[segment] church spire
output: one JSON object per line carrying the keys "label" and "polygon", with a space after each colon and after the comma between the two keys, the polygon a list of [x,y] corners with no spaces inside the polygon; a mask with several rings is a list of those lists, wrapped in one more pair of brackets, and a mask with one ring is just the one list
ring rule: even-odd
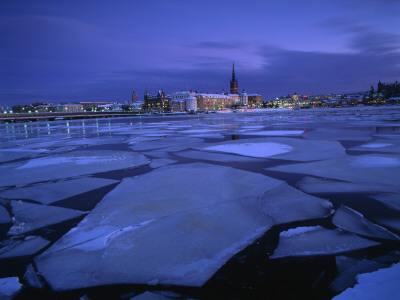
{"label": "church spire", "polygon": [[233,63],[232,70],[232,77],[230,83],[230,93],[233,94],[238,94],[238,82],[235,75],[234,65],[234,61]]}

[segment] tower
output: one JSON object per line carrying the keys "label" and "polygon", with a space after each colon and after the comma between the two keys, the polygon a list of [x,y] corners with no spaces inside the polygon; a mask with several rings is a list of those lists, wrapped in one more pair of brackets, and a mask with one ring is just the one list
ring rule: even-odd
{"label": "tower", "polygon": [[137,96],[135,90],[133,90],[132,97],[132,103],[138,102],[137,101]]}
{"label": "tower", "polygon": [[232,75],[232,77],[230,83],[230,94],[238,94],[238,82],[235,75],[234,64],[233,62]]}

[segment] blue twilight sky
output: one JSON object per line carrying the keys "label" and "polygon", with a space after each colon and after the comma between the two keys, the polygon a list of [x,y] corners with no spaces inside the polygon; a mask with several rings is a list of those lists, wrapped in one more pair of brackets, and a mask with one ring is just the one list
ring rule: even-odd
{"label": "blue twilight sky", "polygon": [[233,60],[239,82],[239,90],[245,89],[249,93],[261,93],[264,100],[294,92],[310,94],[337,92],[351,92],[367,90],[372,84],[376,87],[378,81],[393,82],[400,79],[400,0],[268,0],[216,0],[210,1],[172,0],[120,1],[28,0],[0,0],[0,106],[44,101],[48,102],[129,100],[134,88],[141,100],[146,86],[152,94],[161,88],[170,93],[185,88],[206,92],[228,91]]}

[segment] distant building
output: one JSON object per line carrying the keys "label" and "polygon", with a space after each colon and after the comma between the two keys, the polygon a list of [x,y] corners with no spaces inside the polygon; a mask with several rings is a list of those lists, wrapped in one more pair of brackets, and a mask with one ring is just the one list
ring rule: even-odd
{"label": "distant building", "polygon": [[224,109],[232,107],[233,103],[233,99],[228,95],[218,94],[208,94],[202,93],[204,94],[198,94],[196,95],[197,101],[197,106],[198,110],[210,111]]}
{"label": "distant building", "polygon": [[58,112],[66,112],[70,113],[81,112],[83,111],[83,105],[79,104],[64,104],[56,106],[55,111]]}
{"label": "distant building", "polygon": [[132,97],[132,103],[136,103],[138,99],[136,94],[135,90],[133,90]]}
{"label": "distant building", "polygon": [[238,94],[238,82],[235,75],[234,64],[233,62],[232,72],[232,76],[230,82],[230,94]]}
{"label": "distant building", "polygon": [[262,100],[262,96],[258,94],[248,94],[248,106],[254,108],[259,107],[257,108],[262,107],[263,103]]}
{"label": "distant building", "polygon": [[197,98],[193,96],[190,96],[185,99],[186,109],[186,111],[191,112],[196,112],[197,110]]}
{"label": "distant building", "polygon": [[242,93],[239,94],[239,105],[242,106],[248,106],[248,95],[243,89]]}
{"label": "distant building", "polygon": [[400,96],[400,85],[397,80],[395,83],[388,84],[382,83],[379,80],[378,85],[377,93],[381,93],[382,94],[387,98]]}
{"label": "distant building", "polygon": [[166,96],[164,91],[163,90],[159,90],[157,96],[151,96],[146,90],[144,98],[145,106],[145,110],[151,112],[169,112],[170,110],[170,106],[171,98]]}

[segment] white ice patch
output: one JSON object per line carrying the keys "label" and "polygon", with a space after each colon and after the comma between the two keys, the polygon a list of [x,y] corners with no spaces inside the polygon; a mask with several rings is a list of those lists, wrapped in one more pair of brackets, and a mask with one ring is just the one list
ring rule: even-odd
{"label": "white ice patch", "polygon": [[15,295],[16,295],[22,286],[22,285],[19,281],[18,277],[9,277],[7,278],[0,278],[0,298],[4,300],[10,299]]}
{"label": "white ice patch", "polygon": [[366,148],[382,148],[390,146],[394,145],[393,144],[387,143],[369,143],[367,144],[362,145],[359,147]]}
{"label": "white ice patch", "polygon": [[338,227],[351,232],[366,236],[378,238],[383,239],[398,240],[400,239],[397,235],[378,225],[374,224],[368,220],[364,219],[363,215],[350,208],[345,206],[341,206],[336,212],[331,222]]}
{"label": "white ice patch", "polygon": [[13,226],[9,230],[8,235],[17,235],[41,228],[47,226],[55,224],[71,219],[78,217],[86,213],[82,211],[59,207],[36,204],[29,203],[20,201],[12,201],[11,203],[13,216]]}
{"label": "white ice patch", "polygon": [[0,258],[6,258],[19,257],[24,256],[33,255],[45,247],[51,242],[39,236],[29,236],[22,240],[8,240],[2,241],[0,245],[3,246],[0,250]]}
{"label": "white ice patch", "polygon": [[400,293],[400,263],[396,263],[389,268],[381,269],[371,273],[362,274],[357,276],[357,284],[352,288],[347,288],[344,292],[333,298],[333,300],[374,300],[378,299],[393,300],[398,300]]}
{"label": "white ice patch", "polygon": [[336,263],[339,274],[335,279],[330,285],[330,289],[336,292],[341,292],[348,288],[352,286],[356,283],[356,277],[358,274],[370,272],[375,271],[382,268],[386,266],[385,264],[365,259],[356,259],[344,256],[336,256]]}
{"label": "white ice patch", "polygon": [[269,131],[251,131],[243,132],[243,134],[248,135],[254,135],[273,136],[283,136],[294,135],[294,136],[303,134],[304,131],[302,130],[271,130]]}
{"label": "white ice patch", "polygon": [[172,164],[178,161],[166,158],[162,158],[158,159],[153,159],[151,163],[150,162],[150,167],[153,168],[157,168],[171,164]]}
{"label": "white ice patch", "polygon": [[[108,284],[132,283],[143,284],[151,283],[190,286],[201,286],[233,255],[245,248],[272,226],[275,222],[260,208],[260,196],[263,202],[267,202],[268,195],[264,192],[285,185],[287,189],[294,189],[281,181],[259,174],[216,165],[197,163],[194,164],[166,166],[133,178],[127,178],[104,198],[82,222],[43,253],[35,261],[39,271],[55,290],[63,290]],[[287,210],[291,210],[299,194],[289,192],[285,197],[281,196],[281,200],[287,203]],[[305,198],[304,207],[309,207],[309,212],[301,211],[293,218],[297,220],[310,218],[310,211],[315,210],[315,205],[309,205]],[[329,212],[329,207],[319,212],[321,218]],[[319,201],[323,207],[325,200]]]}
{"label": "white ice patch", "polygon": [[188,151],[184,151],[175,153],[175,155],[177,155],[183,157],[190,158],[198,160],[214,161],[221,162],[261,162],[266,161],[260,159],[248,157],[249,156],[244,156],[225,154],[210,152],[186,150]]}
{"label": "white ice patch", "polygon": [[329,230],[319,226],[302,228],[293,232],[283,232],[280,234],[279,243],[273,255],[270,256],[271,259],[293,256],[299,257],[303,256],[326,255],[336,254],[378,245],[379,243],[365,239],[351,233],[347,233],[339,230]]}
{"label": "white ice patch", "polygon": [[52,180],[109,171],[144,165],[149,163],[148,159],[143,155],[138,153],[127,151],[95,150],[86,151],[82,150],[67,153],[54,155],[43,158],[33,159],[26,164],[20,163],[11,163],[0,166],[0,174],[9,174],[1,180],[0,185],[4,186],[13,185],[25,185],[29,183]]}
{"label": "white ice patch", "polygon": [[53,183],[38,184],[33,186],[8,190],[0,192],[0,196],[10,199],[29,199],[37,201],[43,204],[47,204],[77,195],[92,190],[119,182],[116,180],[97,178],[88,178],[81,178]]}
{"label": "white ice patch", "polygon": [[265,142],[267,143],[251,143],[229,144],[224,144],[213,146],[203,148],[204,150],[224,152],[237,154],[246,156],[262,158],[284,153],[289,152],[293,150],[293,148],[289,146],[284,144],[275,143],[271,143]]}
{"label": "white ice patch", "polygon": [[352,166],[361,167],[371,168],[378,167],[389,167],[391,168],[400,166],[400,159],[392,157],[387,157],[368,155],[370,156],[363,156],[355,158],[353,162],[351,164]]}

